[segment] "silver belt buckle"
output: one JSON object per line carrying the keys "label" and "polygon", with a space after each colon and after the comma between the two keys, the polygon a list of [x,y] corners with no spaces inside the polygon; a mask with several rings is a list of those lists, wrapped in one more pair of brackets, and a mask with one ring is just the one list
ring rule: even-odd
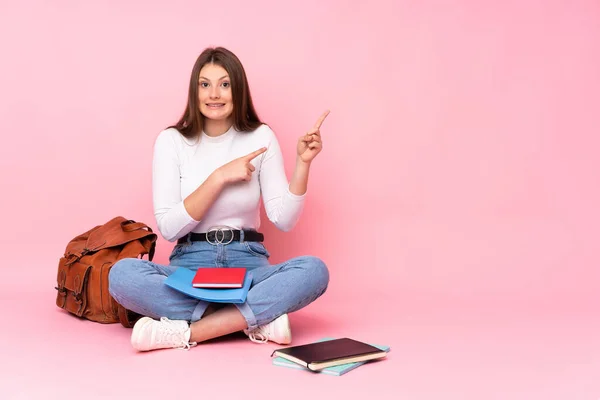
{"label": "silver belt buckle", "polygon": [[[206,234],[207,243],[208,241],[211,245],[215,245],[221,244],[225,245],[229,244],[233,241],[234,237],[233,229],[229,228],[210,228]],[[215,241],[213,243],[209,238],[209,234],[210,232],[214,232],[215,237]],[[229,232],[231,236],[228,242],[224,241],[226,237],[226,232]]]}

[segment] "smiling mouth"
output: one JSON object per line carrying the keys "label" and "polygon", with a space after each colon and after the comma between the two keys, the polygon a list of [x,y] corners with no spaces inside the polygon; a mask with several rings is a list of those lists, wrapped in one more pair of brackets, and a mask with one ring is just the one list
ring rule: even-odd
{"label": "smiling mouth", "polygon": [[211,104],[207,104],[206,103],[207,107],[212,108],[220,108],[224,106],[226,104],[222,103],[209,103]]}

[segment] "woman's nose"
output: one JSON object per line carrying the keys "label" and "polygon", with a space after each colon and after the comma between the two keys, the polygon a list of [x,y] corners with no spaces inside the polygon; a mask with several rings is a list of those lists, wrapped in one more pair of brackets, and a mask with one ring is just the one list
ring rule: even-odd
{"label": "woman's nose", "polygon": [[212,87],[210,93],[210,97],[213,98],[220,98],[220,93],[218,87]]}

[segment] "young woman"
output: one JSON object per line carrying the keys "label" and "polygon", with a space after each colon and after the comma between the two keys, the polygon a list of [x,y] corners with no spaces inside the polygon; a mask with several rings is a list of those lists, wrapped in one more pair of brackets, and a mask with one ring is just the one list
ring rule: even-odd
{"label": "young woman", "polygon": [[[169,259],[169,265],[161,265],[141,259],[124,259],[114,264],[109,276],[109,292],[122,306],[145,316],[134,325],[131,338],[132,347],[140,351],[168,348],[188,348],[206,340],[243,330],[253,342],[263,343],[269,340],[281,344],[290,344],[291,330],[287,314],[305,307],[324,293],[329,281],[328,269],[320,259],[312,256],[297,257],[276,265],[270,265],[268,252],[263,243],[263,235],[259,233],[261,196],[269,220],[283,232],[294,228],[303,208],[311,163],[322,149],[320,127],[329,112],[321,116],[314,127],[298,139],[295,170],[289,183],[285,174],[282,154],[275,135],[269,127],[261,122],[254,108],[244,68],[238,58],[226,48],[218,47],[205,49],[195,62],[191,75],[186,109],[178,123],[162,131],[155,140],[153,166],[153,200],[158,229],[167,241],[177,241]],[[245,266],[252,275],[252,284],[244,304],[219,305],[191,298],[166,286],[163,281],[179,267],[195,269],[208,266],[224,267]]]}

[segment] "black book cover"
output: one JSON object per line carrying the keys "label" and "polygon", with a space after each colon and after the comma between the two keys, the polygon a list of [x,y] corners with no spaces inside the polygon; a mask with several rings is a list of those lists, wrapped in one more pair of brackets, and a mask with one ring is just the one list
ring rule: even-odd
{"label": "black book cover", "polygon": [[313,363],[318,363],[340,359],[366,355],[376,353],[381,353],[383,350],[365,343],[348,338],[341,338],[332,340],[284,348],[276,350],[272,355],[276,353],[285,354],[296,358],[308,364]]}

